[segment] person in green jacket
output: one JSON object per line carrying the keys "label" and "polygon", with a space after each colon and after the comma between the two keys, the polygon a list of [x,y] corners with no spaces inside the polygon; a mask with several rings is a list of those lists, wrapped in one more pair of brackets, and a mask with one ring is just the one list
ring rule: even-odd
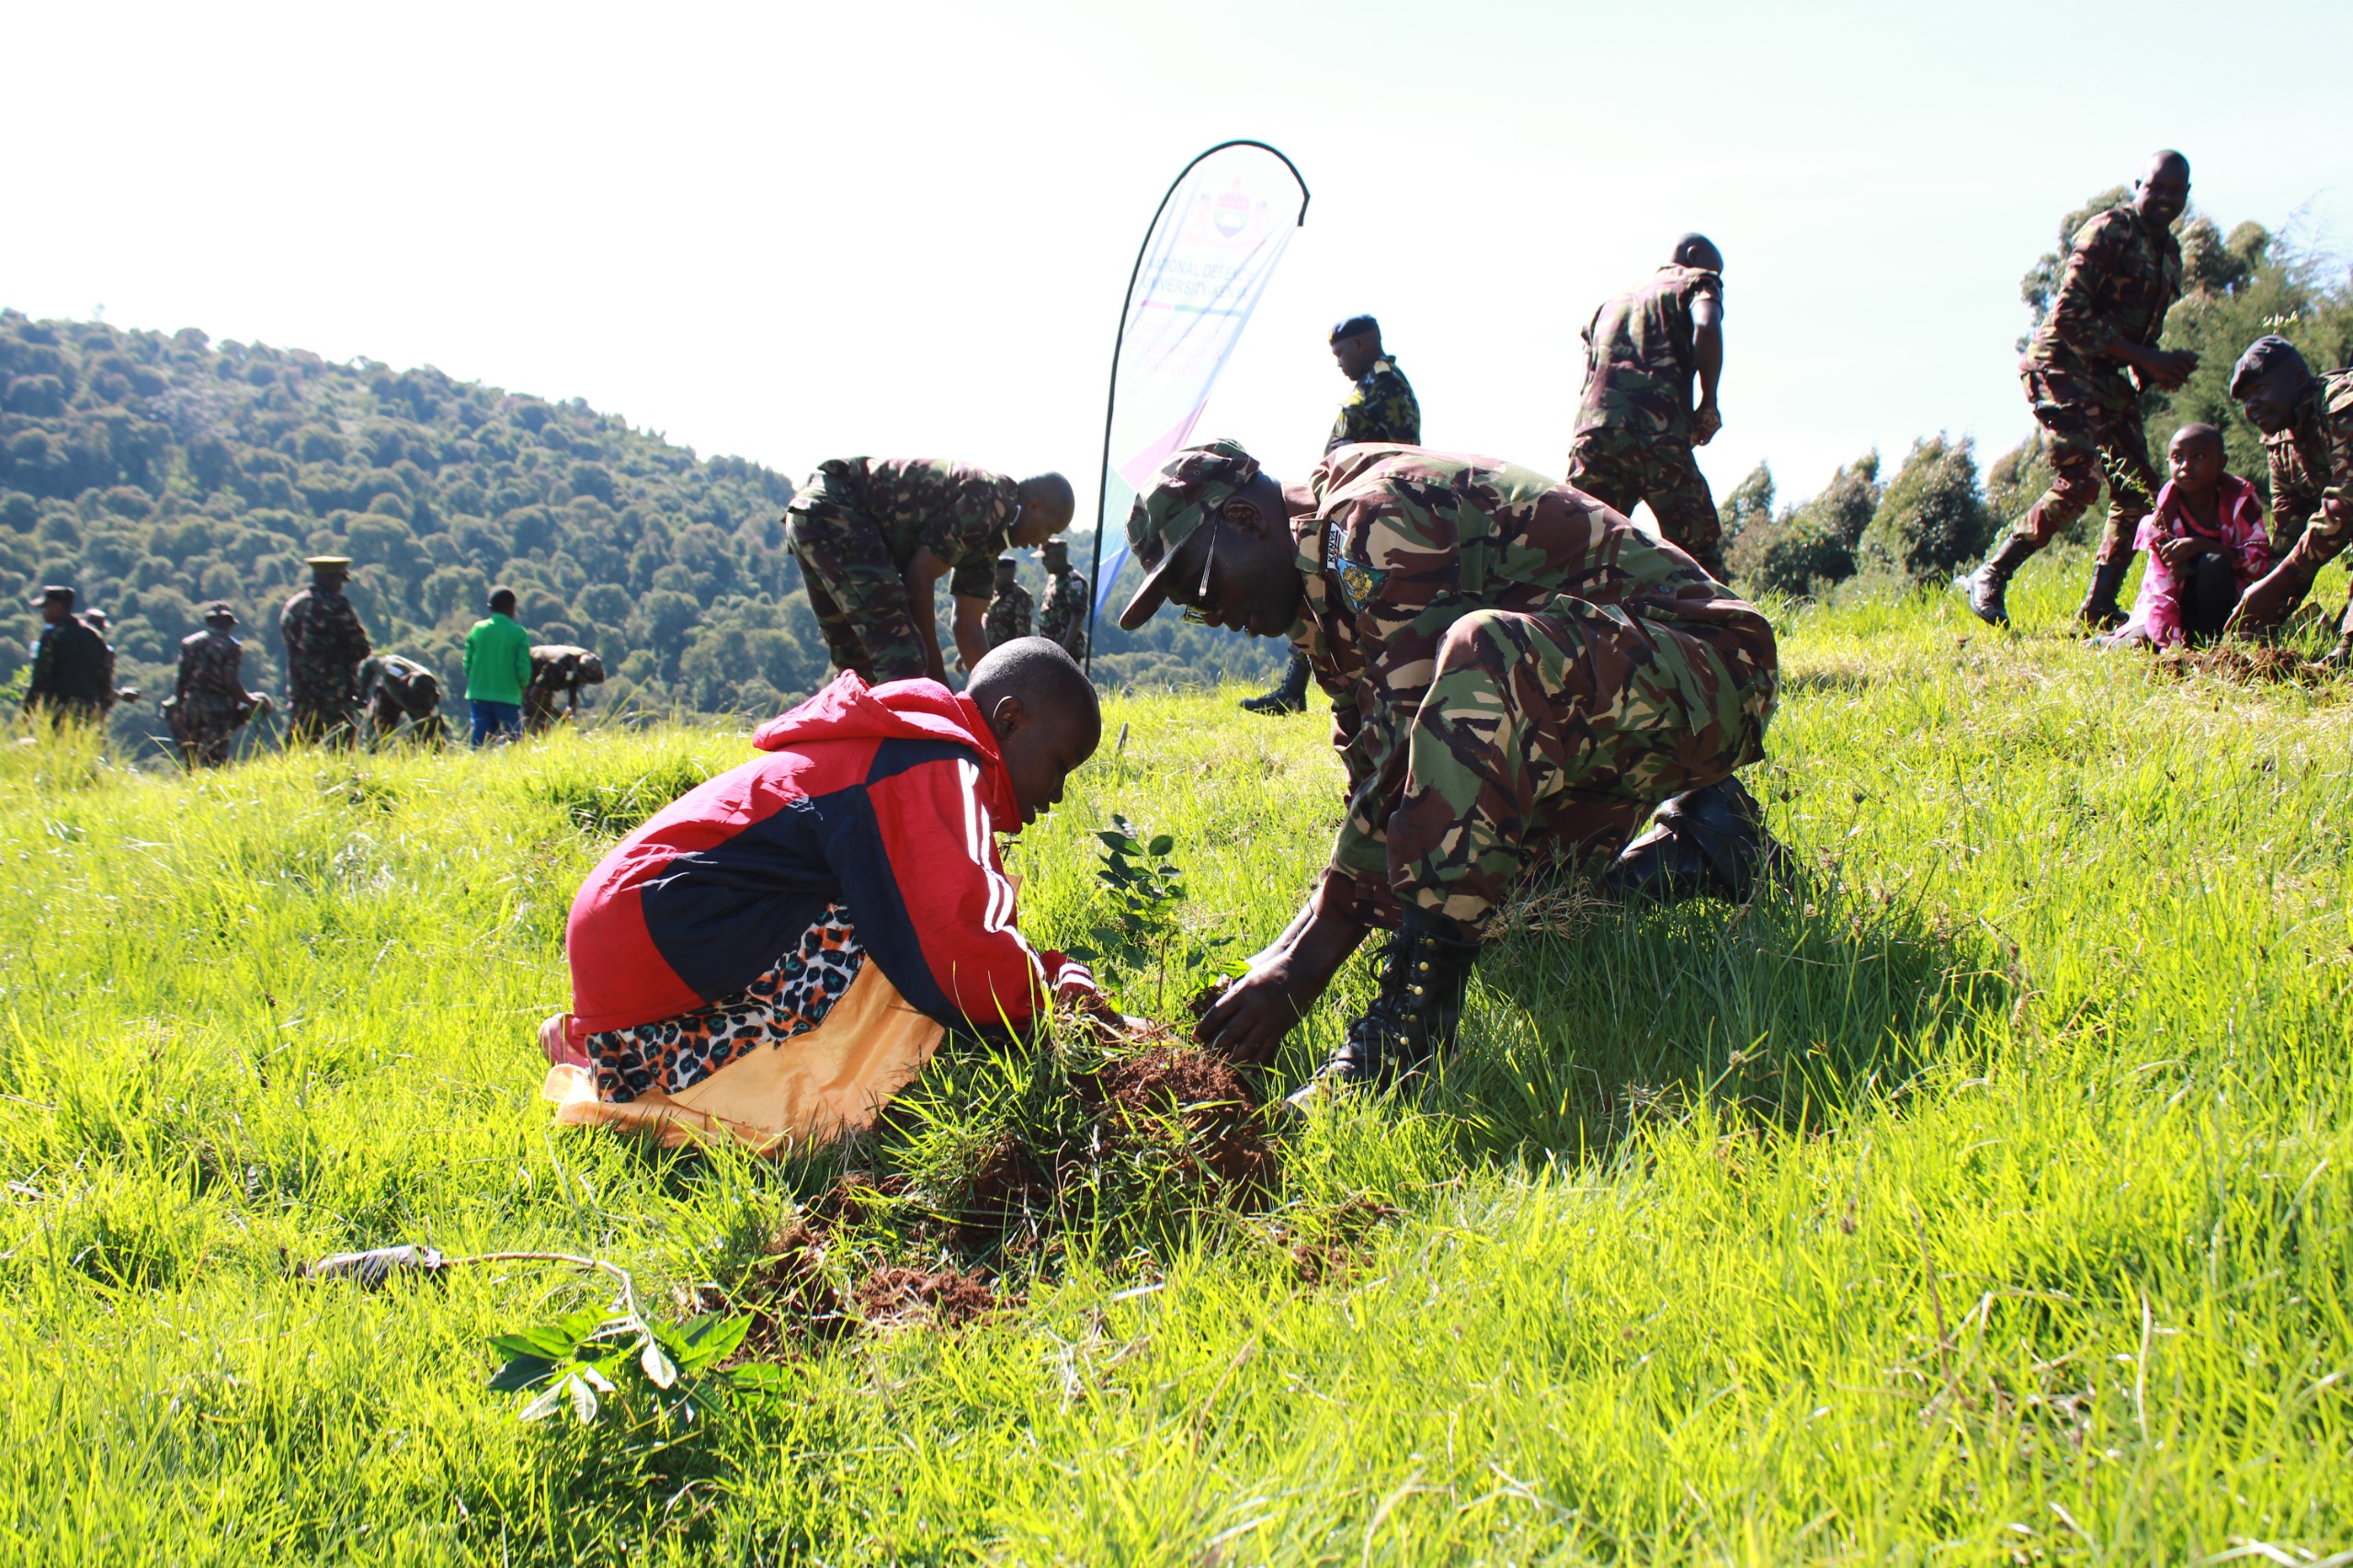
{"label": "person in green jacket", "polygon": [[513,617],[517,604],[512,588],[494,586],[488,603],[491,615],[474,625],[467,636],[464,657],[467,699],[470,706],[472,744],[479,748],[488,738],[520,736],[522,695],[531,677],[530,637]]}

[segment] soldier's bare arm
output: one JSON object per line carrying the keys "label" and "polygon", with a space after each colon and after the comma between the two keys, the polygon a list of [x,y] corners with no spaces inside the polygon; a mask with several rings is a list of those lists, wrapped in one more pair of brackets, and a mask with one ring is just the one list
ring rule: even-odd
{"label": "soldier's bare arm", "polygon": [[1229,986],[1203,1017],[1197,1029],[1197,1039],[1206,1046],[1244,1062],[1263,1063],[1270,1060],[1281,1040],[1327,989],[1334,975],[1369,933],[1366,926],[1317,910],[1313,903],[1301,910],[1280,938],[1252,959],[1250,971]]}
{"label": "soldier's bare arm", "polygon": [[1723,361],[1722,314],[1722,300],[1712,294],[1702,294],[1694,299],[1691,308],[1694,325],[1694,352],[1700,394],[1692,419],[1694,445],[1706,445],[1721,428],[1722,422],[1716,396]]}
{"label": "soldier's bare arm", "polygon": [[964,668],[968,671],[976,667],[988,650],[984,623],[989,600],[959,594],[951,597],[953,616],[952,635]]}

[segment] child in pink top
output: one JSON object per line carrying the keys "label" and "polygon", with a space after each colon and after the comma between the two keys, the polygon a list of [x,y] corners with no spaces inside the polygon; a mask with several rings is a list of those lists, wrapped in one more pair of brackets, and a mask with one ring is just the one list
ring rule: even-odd
{"label": "child in pink top", "polygon": [[2172,645],[2218,637],[2245,589],[2269,570],[2270,561],[2260,503],[2253,484],[2225,472],[2223,438],[2214,426],[2191,423],[2176,433],[2167,452],[2171,479],[2158,493],[2154,508],[2140,524],[2134,544],[2149,555],[2133,614],[2104,645]]}

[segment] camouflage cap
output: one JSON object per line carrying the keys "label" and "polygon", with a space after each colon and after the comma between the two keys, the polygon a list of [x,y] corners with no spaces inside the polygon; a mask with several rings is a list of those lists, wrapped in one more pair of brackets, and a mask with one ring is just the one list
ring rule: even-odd
{"label": "camouflage cap", "polygon": [[238,619],[233,608],[224,600],[216,599],[206,606],[203,612],[203,618],[206,621],[223,620],[233,622]]}
{"label": "camouflage cap", "polygon": [[71,586],[56,585],[44,585],[28,602],[36,607],[59,600],[71,606],[76,597],[75,590]]}
{"label": "camouflage cap", "polygon": [[1068,545],[1066,540],[1059,537],[1047,539],[1040,548],[1040,556],[1050,565],[1058,562],[1066,563],[1068,559]]}
{"label": "camouflage cap", "polygon": [[1165,573],[1180,549],[1225,501],[1253,483],[1260,472],[1258,462],[1235,441],[1222,438],[1172,454],[1132,504],[1126,528],[1133,558],[1146,569],[1146,576],[1118,618],[1121,628],[1132,631],[1151,618],[1166,597]]}
{"label": "camouflage cap", "polygon": [[998,555],[995,562],[996,568],[1001,571],[1017,569],[1017,561],[1015,555],[1008,553]]}

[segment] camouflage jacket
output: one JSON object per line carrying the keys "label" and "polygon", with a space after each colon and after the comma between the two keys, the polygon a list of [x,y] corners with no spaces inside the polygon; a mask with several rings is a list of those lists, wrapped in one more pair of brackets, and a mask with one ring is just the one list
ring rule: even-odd
{"label": "camouflage jacket", "polygon": [[995,592],[987,607],[983,620],[984,640],[991,650],[1013,639],[1032,635],[1034,599],[1029,591],[1017,583]]}
{"label": "camouflage jacket", "polygon": [[2340,487],[2353,496],[2353,369],[2324,374],[2315,381],[2288,427],[2263,439],[2267,458],[2275,548],[2285,549],[2318,516],[2329,487]]}
{"label": "camouflage jacket", "polygon": [[185,713],[200,710],[222,713],[244,711],[253,700],[242,684],[242,644],[233,634],[208,630],[186,637],[180,642],[175,695],[180,710]]}
{"label": "camouflage jacket", "polygon": [[390,720],[400,713],[421,720],[438,710],[440,695],[438,678],[427,667],[404,655],[388,653],[370,655],[358,666],[357,685],[363,704]]}
{"label": "camouflage jacket", "polygon": [[279,622],[284,642],[290,696],[296,701],[336,702],[356,695],[357,669],[372,649],[358,614],[343,593],[313,587],[293,594],[281,611]]}
{"label": "camouflage jacket", "polygon": [[1584,330],[1587,368],[1574,430],[1625,429],[1645,437],[1691,444],[1692,380],[1698,369],[1692,302],[1702,297],[1722,300],[1722,278],[1716,272],[1671,264],[1659,267],[1650,279],[1599,306]]}
{"label": "camouflage jacket", "polygon": [[1342,445],[1359,443],[1420,444],[1420,415],[1417,402],[1407,380],[1389,358],[1377,358],[1364,376],[1356,381],[1341,405],[1326,444],[1326,453]]}
{"label": "camouflage jacket", "polygon": [[45,700],[109,704],[113,698],[112,654],[103,636],[75,616],[54,626],[44,626],[38,642],[24,703],[28,709],[38,707]]}
{"label": "camouflage jacket", "polygon": [[1017,483],[1010,477],[948,460],[860,458],[824,461],[790,505],[787,515],[838,508],[868,521],[881,532],[894,567],[904,575],[920,549],[926,548],[951,568],[951,593],[985,599],[992,594],[995,559],[1003,551],[1018,506]]}
{"label": "camouflage jacket", "polygon": [[1384,827],[1404,790],[1406,732],[1434,676],[1440,645],[1457,619],[1483,608],[1543,612],[1560,603],[1573,611],[1698,623],[1751,615],[1751,607],[1725,597],[1689,560],[1591,498],[1529,471],[1483,458],[1362,447],[1333,454],[1309,476],[1317,509],[1291,521],[1306,587],[1305,615],[1294,635],[1335,709],[1335,743],[1346,764],[1350,797],[1330,865],[1346,878],[1379,883],[1387,874]]}
{"label": "camouflage jacket", "polygon": [[2090,219],[2075,235],[2052,309],[2033,335],[2021,370],[2052,370],[2093,381],[2103,403],[2131,403],[2138,395],[2124,366],[2106,355],[2120,341],[2150,347],[2158,343],[2167,312],[2181,293],[2183,267],[2179,244],[2168,230],[2152,229],[2131,205],[2119,205]]}
{"label": "camouflage jacket", "polygon": [[1049,574],[1045,600],[1038,619],[1039,633],[1055,642],[1077,657],[1084,651],[1089,609],[1087,579],[1074,571],[1068,570]]}
{"label": "camouflage jacket", "polygon": [[542,644],[530,647],[531,674],[529,688],[549,698],[576,691],[585,684],[600,684],[601,675],[593,682],[583,679],[588,662],[597,657],[590,650],[573,644]]}

